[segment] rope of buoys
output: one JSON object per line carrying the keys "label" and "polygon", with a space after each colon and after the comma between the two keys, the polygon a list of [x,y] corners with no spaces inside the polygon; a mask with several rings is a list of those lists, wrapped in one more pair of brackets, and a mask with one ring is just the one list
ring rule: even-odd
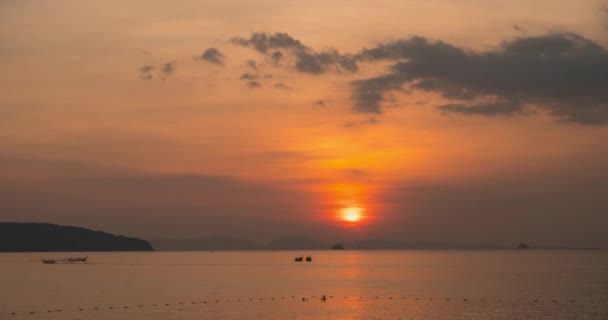
{"label": "rope of buoys", "polygon": [[[320,301],[326,302],[327,297],[333,298],[332,294],[328,296],[324,295],[319,296],[313,295],[311,296],[303,296],[301,299],[302,302],[306,302],[310,300],[309,297],[315,298],[319,297]],[[96,311],[103,307],[93,306],[95,307],[71,309],[72,312]],[[32,311],[18,312],[11,312],[10,315],[15,316],[21,314],[27,314],[32,315],[46,312],[42,311],[30,310]],[[229,299],[223,300],[212,300],[216,303],[231,303],[242,302],[240,298],[233,300]],[[125,305],[121,307],[111,306],[106,306],[107,310],[129,309],[130,305]],[[279,296],[275,297],[260,297],[258,301],[272,301],[279,300]],[[398,299],[398,297],[388,296],[375,296],[375,299],[385,299],[389,300]],[[555,304],[560,303],[559,299],[555,298],[544,300],[546,302],[550,302]],[[561,303],[576,303],[577,299],[563,299]],[[59,309],[48,309],[46,313],[61,312],[65,310]],[[526,300],[530,303],[544,303],[541,299]],[[458,298],[445,297],[445,301],[459,301]],[[409,298],[417,301],[427,299],[424,297],[413,297]],[[463,302],[470,302],[476,300],[469,298],[461,298]],[[495,298],[489,300],[500,302],[505,301],[501,298]],[[487,298],[480,298],[476,301],[486,302]],[[182,301],[174,304],[183,306],[186,302]],[[343,296],[344,299],[357,298],[355,297]],[[515,299],[510,301],[520,302],[522,299]],[[249,298],[249,301],[253,302],[256,298]],[[205,300],[201,300],[201,301],[204,305],[208,302]],[[171,303],[165,303],[164,306],[169,307]],[[138,307],[143,308],[145,304],[139,304]],[[155,303],[150,305],[153,307],[159,306]],[[406,296],[401,296],[401,300],[405,300]],[[197,304],[197,301],[192,301],[191,304]],[[364,296],[359,296],[359,299],[364,299]],[[428,297],[428,300],[433,300],[433,297]],[[285,296],[281,296],[280,299],[285,299]],[[177,310],[184,311],[183,307]]]}

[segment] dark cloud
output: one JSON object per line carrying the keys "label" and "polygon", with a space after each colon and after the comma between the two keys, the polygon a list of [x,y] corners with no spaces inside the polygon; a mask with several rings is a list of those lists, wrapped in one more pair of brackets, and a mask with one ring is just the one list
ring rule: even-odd
{"label": "dark cloud", "polygon": [[521,33],[527,33],[527,30],[523,28],[516,24],[514,24],[513,27],[514,30]]}
{"label": "dark cloud", "polygon": [[176,62],[174,61],[166,63],[165,63],[160,70],[161,71],[163,75],[168,76],[172,74],[175,70],[175,66]]}
{"label": "dark cloud", "polygon": [[264,53],[271,49],[288,49],[307,50],[309,49],[298,40],[293,38],[286,33],[267,34],[263,32],[257,32],[252,34],[249,38],[236,37],[231,40],[234,44],[242,46],[252,47],[259,52]]}
{"label": "dark cloud", "polygon": [[444,111],[455,113],[489,115],[510,115],[522,113],[525,106],[535,105],[566,121],[590,124],[607,124],[608,118],[608,52],[600,45],[579,35],[570,33],[557,33],[533,37],[523,37],[501,43],[497,49],[483,52],[475,52],[440,41],[431,41],[422,37],[415,37],[380,45],[375,48],[363,50],[356,59],[371,61],[397,60],[388,74],[353,82],[355,109],[361,112],[380,113],[386,92],[407,87],[440,94],[455,103],[439,107]]}
{"label": "dark cloud", "polygon": [[258,70],[257,64],[255,60],[248,60],[245,62],[246,66],[247,66],[251,68],[255,71],[257,72]]}
{"label": "dark cloud", "polygon": [[[258,51],[270,57],[276,65],[278,64],[284,55],[279,49],[288,51],[295,55],[295,63],[293,67],[300,72],[315,75],[324,73],[329,70],[355,72],[359,71],[355,57],[350,55],[343,55],[335,50],[329,50],[318,52],[305,45],[300,41],[285,33],[268,34],[260,31],[260,33],[254,33],[248,38],[237,37],[232,39],[232,43],[240,46],[251,47]],[[272,52],[268,51],[276,50]]]}
{"label": "dark cloud", "polygon": [[326,101],[324,100],[317,100],[312,103],[315,106],[324,107],[326,105]]}
{"label": "dark cloud", "polygon": [[260,82],[256,81],[249,81],[247,84],[249,88],[258,88],[262,86],[262,84]]}
{"label": "dark cloud", "polygon": [[358,72],[358,67],[355,59],[353,56],[345,55],[341,55],[338,51],[332,50],[334,51],[326,51],[318,53],[310,51],[300,51],[296,53],[297,60],[295,66],[296,69],[301,72],[311,74],[318,74],[325,73],[330,67],[334,67],[337,71],[344,70],[351,72]]}
{"label": "dark cloud", "polygon": [[372,117],[372,118],[361,120],[349,121],[344,123],[343,126],[344,127],[349,128],[367,125],[373,125],[377,123],[377,122],[376,118]]}
{"label": "dark cloud", "polygon": [[139,74],[140,79],[147,80],[151,80],[153,77],[152,73],[155,69],[155,67],[151,65],[144,65],[138,69],[140,76]]}
{"label": "dark cloud", "polygon": [[520,103],[513,101],[501,101],[499,102],[494,102],[474,104],[466,105],[468,104],[449,104],[438,106],[439,109],[447,113],[459,113],[465,115],[485,115],[489,116],[498,115],[510,116],[515,115],[521,115],[525,114],[525,111]]}
{"label": "dark cloud", "polygon": [[214,64],[219,65],[223,65],[223,63],[224,55],[216,48],[209,48],[199,57],[202,59]]}
{"label": "dark cloud", "polygon": [[240,79],[243,80],[255,80],[260,78],[261,77],[257,74],[247,73],[245,73],[241,75]]}
{"label": "dark cloud", "polygon": [[280,63],[281,58],[283,57],[283,53],[280,51],[276,51],[272,53],[270,57],[271,57],[272,61],[276,64]]}
{"label": "dark cloud", "polygon": [[288,90],[291,90],[292,88],[284,83],[277,83],[273,86],[278,89]]}

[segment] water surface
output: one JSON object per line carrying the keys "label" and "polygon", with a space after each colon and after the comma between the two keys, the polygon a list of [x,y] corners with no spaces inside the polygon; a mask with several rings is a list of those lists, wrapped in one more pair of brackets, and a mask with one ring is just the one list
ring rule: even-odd
{"label": "water surface", "polygon": [[[350,319],[608,319],[608,251],[421,251],[348,251],[198,252],[98,253],[54,253],[0,254],[0,319]],[[58,258],[89,254],[89,261],[85,264],[43,265],[40,258]],[[314,260],[310,263],[293,261],[293,256],[311,254]],[[319,300],[325,294],[328,301]]]}

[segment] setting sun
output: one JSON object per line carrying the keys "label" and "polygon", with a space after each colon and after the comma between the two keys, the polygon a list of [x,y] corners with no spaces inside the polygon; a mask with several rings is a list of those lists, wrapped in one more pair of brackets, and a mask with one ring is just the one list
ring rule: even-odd
{"label": "setting sun", "polygon": [[363,209],[358,207],[349,207],[341,210],[341,216],[344,221],[351,222],[356,222],[360,221],[363,217],[362,213]]}

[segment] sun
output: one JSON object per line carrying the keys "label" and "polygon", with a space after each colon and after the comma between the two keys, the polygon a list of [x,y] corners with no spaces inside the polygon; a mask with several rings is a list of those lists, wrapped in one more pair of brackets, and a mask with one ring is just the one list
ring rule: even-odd
{"label": "sun", "polygon": [[359,222],[362,218],[363,220],[363,209],[359,207],[348,207],[340,210],[341,219],[347,222],[354,223]]}

